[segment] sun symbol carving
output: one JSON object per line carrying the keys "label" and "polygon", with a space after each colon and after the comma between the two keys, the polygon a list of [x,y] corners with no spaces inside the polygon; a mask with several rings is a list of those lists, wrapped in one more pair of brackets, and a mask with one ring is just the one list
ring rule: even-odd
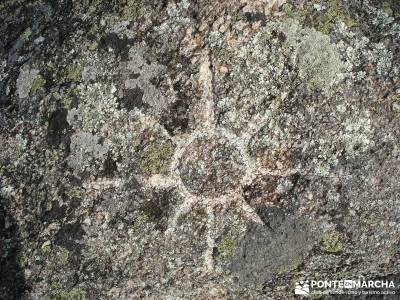
{"label": "sun symbol carving", "polygon": [[[213,249],[215,248],[215,237],[213,233],[216,206],[227,206],[234,202],[240,209],[240,213],[243,218],[253,222],[263,224],[263,222],[254,209],[243,197],[243,187],[248,186],[259,176],[270,177],[270,182],[279,177],[286,177],[299,171],[295,169],[270,170],[262,166],[259,159],[252,157],[249,150],[249,144],[254,136],[265,124],[266,116],[257,115],[248,123],[247,130],[239,136],[222,127],[217,125],[215,114],[215,98],[213,88],[213,77],[210,52],[206,52],[203,57],[199,72],[199,82],[203,91],[201,100],[194,109],[196,117],[194,130],[189,134],[170,137],[176,145],[175,152],[173,156],[168,175],[157,174],[146,178],[146,185],[153,187],[175,187],[183,198],[183,202],[176,210],[174,215],[170,218],[166,235],[173,237],[179,218],[187,213],[194,207],[204,206],[207,216],[207,248],[204,254],[204,267],[207,272],[214,271]],[[272,203],[276,200],[276,194],[271,191],[266,200]]]}

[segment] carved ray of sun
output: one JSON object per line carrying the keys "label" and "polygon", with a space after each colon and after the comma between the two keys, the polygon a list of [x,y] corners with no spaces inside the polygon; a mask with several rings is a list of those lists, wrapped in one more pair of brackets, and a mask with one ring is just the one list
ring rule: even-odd
{"label": "carved ray of sun", "polygon": [[204,254],[205,271],[209,272],[214,270],[213,250],[215,246],[214,226],[216,206],[228,207],[232,204],[239,209],[238,213],[247,220],[257,223],[263,223],[252,206],[247,203],[243,196],[243,186],[250,184],[258,175],[289,176],[299,170],[288,170],[284,172],[271,171],[264,168],[249,154],[248,145],[252,137],[262,128],[268,116],[256,115],[248,124],[247,130],[239,137],[225,128],[217,126],[215,116],[215,97],[213,89],[213,75],[210,54],[207,50],[203,57],[199,72],[199,82],[203,91],[201,100],[194,109],[196,117],[195,122],[195,128],[192,133],[171,137],[176,146],[168,176],[158,174],[147,178],[146,183],[153,187],[175,187],[184,200],[176,210],[174,215],[170,218],[166,235],[172,236],[177,226],[179,218],[188,213],[194,206],[205,208],[207,218],[206,222],[207,230],[207,248]]}

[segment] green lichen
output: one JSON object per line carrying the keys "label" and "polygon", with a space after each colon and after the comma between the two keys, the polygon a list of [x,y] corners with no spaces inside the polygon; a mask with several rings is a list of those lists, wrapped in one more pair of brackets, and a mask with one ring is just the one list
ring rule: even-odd
{"label": "green lichen", "polygon": [[221,259],[226,261],[231,259],[234,255],[236,251],[237,245],[235,240],[231,235],[227,235],[229,236],[224,237],[218,245],[218,251],[220,255]]}
{"label": "green lichen", "polygon": [[350,28],[356,25],[356,23],[350,15],[348,10],[343,4],[341,0],[332,0],[327,3],[327,10],[311,15],[311,21],[314,28],[323,33],[328,34],[333,30],[336,23],[339,20],[345,23]]}
{"label": "green lichen", "polygon": [[331,230],[327,232],[326,232],[323,237],[323,249],[328,252],[333,253],[339,252],[342,251],[343,247],[342,238],[341,234],[335,230]]}
{"label": "green lichen", "polygon": [[[350,65],[342,60],[341,54],[337,46],[331,42],[330,37],[312,28],[304,27],[296,20],[288,19],[281,22],[270,22],[247,43],[240,48],[237,54],[225,61],[232,66],[231,77],[237,84],[232,90],[238,94],[240,89],[246,89],[246,95],[240,98],[241,107],[261,105],[266,97],[279,99],[280,87],[294,82],[299,79],[306,83],[310,90],[321,90],[328,94],[333,92],[345,78]],[[233,97],[229,96],[221,101],[221,105],[232,108]],[[227,120],[230,126],[238,126],[239,116],[233,121]]]}
{"label": "green lichen", "polygon": [[322,299],[323,295],[321,294],[314,294],[312,293],[309,295],[310,299],[316,299],[314,300],[318,299]]}
{"label": "green lichen", "polygon": [[58,265],[62,266],[67,265],[69,258],[69,251],[67,249],[63,248],[60,247],[56,252],[55,255],[55,259]]}
{"label": "green lichen", "polygon": [[173,144],[169,141],[162,142],[153,142],[146,146],[142,152],[139,159],[139,165],[142,171],[148,174],[163,174],[167,173],[169,168],[172,156],[174,152],[174,148]]}
{"label": "green lichen", "polygon": [[66,186],[66,194],[71,198],[81,199],[83,196],[85,192],[85,188],[84,190],[83,188],[78,186],[73,186],[70,185]]}
{"label": "green lichen", "polygon": [[45,243],[41,248],[39,253],[38,254],[39,257],[41,257],[41,260],[44,260],[50,269],[56,270],[67,265],[69,261],[69,251],[66,249],[61,247],[55,246],[52,247],[50,242],[45,242]]}
{"label": "green lichen", "polygon": [[260,294],[261,294],[263,293],[265,288],[264,284],[257,284],[255,287],[255,291]]}
{"label": "green lichen", "polygon": [[188,214],[182,213],[184,214],[180,214],[177,219],[177,225],[180,226],[184,223],[188,216]]}
{"label": "green lichen", "polygon": [[86,294],[86,292],[80,289],[75,289],[68,291],[63,289],[60,285],[56,284],[51,287],[51,289],[48,294],[51,300],[83,300],[87,299]]}
{"label": "green lichen", "polygon": [[82,5],[83,7],[91,12],[95,11],[100,4],[101,4],[101,0],[82,0]]}
{"label": "green lichen", "polygon": [[47,254],[51,252],[51,242],[49,241],[47,241],[43,243],[41,247],[41,252],[43,255]]}
{"label": "green lichen", "polygon": [[292,265],[284,266],[280,269],[279,268],[278,274],[286,274],[291,273],[297,269],[298,265],[299,264],[290,264]]}
{"label": "green lichen", "polygon": [[380,220],[379,216],[374,213],[373,213],[367,217],[366,222],[367,224],[372,226],[377,224],[381,221]]}
{"label": "green lichen", "polygon": [[301,8],[288,3],[283,5],[283,10],[288,17],[299,20],[303,24],[310,27],[313,27],[317,30],[325,34],[331,33],[338,21],[344,22],[349,28],[356,26],[357,22],[352,18],[348,10],[342,2],[341,0],[332,0],[328,1],[314,0],[310,1]]}
{"label": "green lichen", "polygon": [[63,107],[68,108],[69,108],[70,104],[71,104],[72,100],[70,96],[63,94],[62,96],[60,93],[56,92],[55,91],[52,95],[56,101],[57,101],[63,105]]}
{"label": "green lichen", "polygon": [[29,257],[26,253],[22,252],[18,252],[16,257],[16,261],[19,267],[23,269],[24,268],[26,268],[29,264],[30,259]]}
{"label": "green lichen", "polygon": [[336,273],[338,279],[339,278],[350,278],[352,276],[352,272],[348,270],[346,271],[340,271]]}
{"label": "green lichen", "polygon": [[70,65],[67,70],[67,79],[72,82],[77,82],[81,80],[82,76],[82,72],[83,68],[80,65],[76,64],[72,64],[74,65]]}
{"label": "green lichen", "polygon": [[390,3],[388,2],[383,2],[382,5],[382,10],[389,16],[393,16],[393,10]]}
{"label": "green lichen", "polygon": [[36,95],[39,91],[41,91],[46,83],[46,80],[40,75],[38,75],[33,82],[32,86],[31,87],[30,91],[32,95]]}
{"label": "green lichen", "polygon": [[136,219],[133,225],[133,230],[136,234],[137,233],[141,232],[142,227],[149,221],[149,219],[147,215],[139,215]]}
{"label": "green lichen", "polygon": [[89,50],[91,51],[95,51],[97,49],[98,45],[98,43],[96,42],[91,43],[88,47]]}
{"label": "green lichen", "polygon": [[101,31],[98,24],[94,23],[90,28],[88,32],[91,35],[98,37],[100,36],[100,31]]}
{"label": "green lichen", "polygon": [[123,18],[131,20],[138,20],[143,17],[146,13],[146,10],[142,3],[139,2],[141,1],[133,0],[126,0],[124,4],[121,7],[120,13]]}
{"label": "green lichen", "polygon": [[310,90],[320,90],[323,86],[323,82],[318,78],[313,78],[308,81],[308,86]]}
{"label": "green lichen", "polygon": [[32,31],[30,27],[29,27],[21,34],[20,38],[24,41],[27,42],[32,34]]}
{"label": "green lichen", "polygon": [[398,252],[398,248],[396,244],[394,244],[390,246],[383,252],[385,253],[387,257],[394,258],[397,254]]}
{"label": "green lichen", "polygon": [[327,91],[331,91],[332,87],[336,85],[342,81],[349,66],[341,60],[341,57],[336,45],[331,43],[329,36],[323,34],[312,28],[302,28],[298,22],[294,21],[279,24],[287,38],[286,43],[286,47],[290,47],[295,55],[295,62],[299,71],[300,78],[307,82],[310,89],[313,90],[319,89]]}

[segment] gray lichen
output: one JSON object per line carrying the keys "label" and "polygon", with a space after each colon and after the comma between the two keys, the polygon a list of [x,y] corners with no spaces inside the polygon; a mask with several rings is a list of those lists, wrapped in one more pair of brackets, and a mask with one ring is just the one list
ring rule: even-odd
{"label": "gray lichen", "polygon": [[135,74],[137,78],[131,78],[127,79],[124,83],[124,89],[128,90],[137,89],[141,90],[143,94],[141,101],[145,103],[151,107],[157,112],[159,112],[167,106],[168,100],[159,90],[152,82],[152,79],[161,75],[165,71],[165,67],[157,64],[150,64],[146,62],[143,56],[144,54],[144,49],[140,47],[135,47],[130,50],[130,59],[127,64],[125,72],[129,72],[129,74]]}
{"label": "gray lichen", "polygon": [[88,132],[93,131],[99,132],[101,130],[108,120],[113,119],[118,117],[119,113],[117,106],[116,98],[114,94],[117,89],[113,86],[97,83],[90,85],[79,85],[77,89],[82,101],[77,108],[69,109],[68,116],[68,123],[72,126]]}
{"label": "gray lichen", "polygon": [[70,148],[71,152],[67,160],[69,166],[75,170],[75,172],[80,173],[86,171],[90,171],[93,173],[97,173],[99,169],[101,169],[109,149],[107,142],[100,143],[100,138],[89,133],[83,132],[79,132],[72,135]]}
{"label": "gray lichen", "polygon": [[28,97],[31,90],[33,84],[39,75],[39,70],[35,69],[30,69],[26,67],[22,67],[24,68],[21,68],[19,76],[16,83],[17,87],[17,91],[19,98],[23,99],[24,98]]}
{"label": "gray lichen", "polygon": [[190,20],[189,18],[184,16],[184,15],[188,8],[190,4],[188,0],[183,0],[178,3],[172,3],[168,5],[167,9],[167,13],[169,18],[163,23],[159,26],[155,28],[156,31],[162,34],[166,35],[171,34],[176,32],[188,24],[189,24]]}

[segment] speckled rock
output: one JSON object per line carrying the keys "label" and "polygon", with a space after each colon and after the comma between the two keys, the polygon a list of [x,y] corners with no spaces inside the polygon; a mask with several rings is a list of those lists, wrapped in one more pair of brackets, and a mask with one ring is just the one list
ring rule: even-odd
{"label": "speckled rock", "polygon": [[400,275],[400,148],[400,7],[398,1],[357,0],[286,0],[158,1],[136,0],[113,1],[99,0],[71,1],[4,0],[0,5],[0,169],[0,299],[7,299],[294,299],[295,282],[315,279],[332,280],[363,278],[368,280],[393,279],[397,284],[392,293],[399,293]]}

